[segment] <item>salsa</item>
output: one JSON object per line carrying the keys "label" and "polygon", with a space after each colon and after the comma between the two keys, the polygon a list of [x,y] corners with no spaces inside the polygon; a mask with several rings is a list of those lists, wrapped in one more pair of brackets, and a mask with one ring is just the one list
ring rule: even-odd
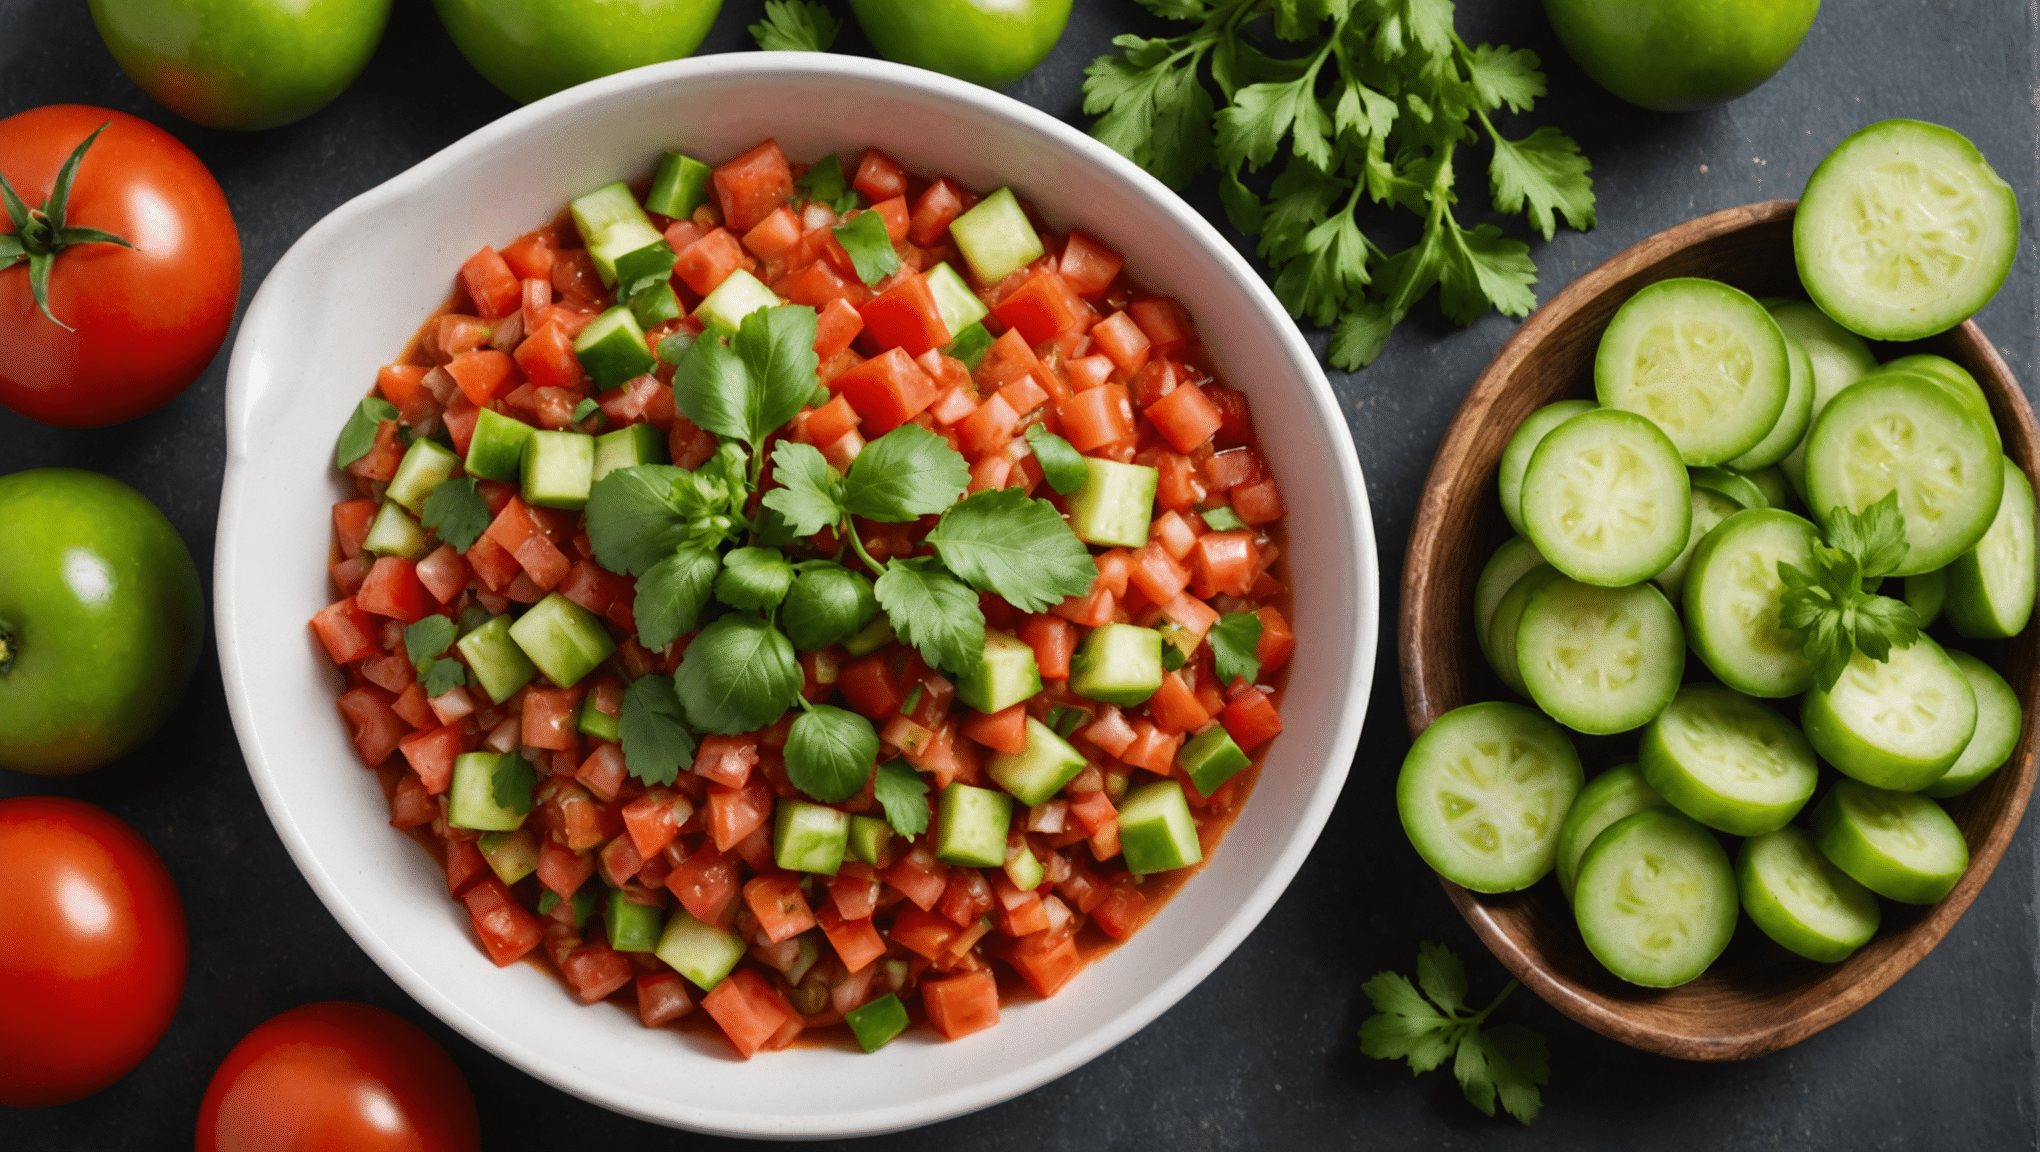
{"label": "salsa", "polygon": [[1103,943],[1127,939],[1217,844],[1281,726],[1278,673],[1293,649],[1280,544],[1283,498],[1257,442],[1247,395],[1218,381],[1185,310],[1129,281],[1120,255],[1080,231],[1057,234],[1008,188],[983,196],[949,178],[920,178],[880,152],[793,165],[770,139],[717,168],[669,152],[650,186],[609,185],[576,199],[556,221],[465,262],[449,309],[432,317],[346,423],[335,454],[357,495],[334,506],[333,602],[310,625],[348,683],[338,702],[362,760],[383,775],[393,824],[434,845],[487,953],[500,966],[543,955],[582,1001],[632,1000],[649,1027],[702,1010],[745,1058],[838,1023],[872,1051],[920,1019],[952,1040],[998,1022],[1001,978],[1051,997]]}

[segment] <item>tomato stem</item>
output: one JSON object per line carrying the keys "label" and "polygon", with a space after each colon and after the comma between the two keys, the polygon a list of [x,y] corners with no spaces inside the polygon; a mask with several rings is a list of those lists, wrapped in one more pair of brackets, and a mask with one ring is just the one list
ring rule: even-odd
{"label": "tomato stem", "polygon": [[4,620],[0,620],[0,674],[5,674],[10,671],[18,650],[18,641],[13,628]]}
{"label": "tomato stem", "polygon": [[[89,243],[111,243],[134,249],[134,245],[120,236],[95,228],[66,226],[66,214],[71,187],[86,151],[111,122],[106,123],[86,138],[70,155],[59,173],[51,192],[39,209],[29,209],[4,174],[0,174],[0,202],[14,226],[13,234],[0,234],[0,269],[25,260],[29,263],[31,292],[39,309],[51,322],[68,331],[74,330],[54,317],[47,299],[48,280],[55,256],[71,245]],[[4,671],[7,663],[0,661],[0,671]]]}

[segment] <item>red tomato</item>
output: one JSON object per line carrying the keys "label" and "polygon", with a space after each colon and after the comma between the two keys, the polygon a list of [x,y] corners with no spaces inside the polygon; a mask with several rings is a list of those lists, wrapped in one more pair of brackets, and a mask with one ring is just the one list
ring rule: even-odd
{"label": "red tomato", "polygon": [[0,270],[0,404],[45,423],[93,428],[131,419],[165,404],[201,375],[221,345],[237,305],[241,273],[240,241],[224,194],[200,160],[168,132],[126,113],[82,105],[54,105],[0,119],[0,170],[28,206],[42,207],[69,155],[105,124],[77,169],[64,215],[66,226],[100,229],[128,240],[133,249],[106,242],[76,243],[57,252],[50,265],[47,303],[58,324],[36,307],[26,260]]}
{"label": "red tomato", "polygon": [[158,855],[131,827],[98,807],[70,799],[37,796],[0,800],[0,1104],[22,1107],[67,1103],[95,1093],[126,1074],[155,1047],[170,1023],[183,989],[188,959],[187,925],[178,892]]}
{"label": "red tomato", "polygon": [[477,1110],[464,1078],[445,1052],[422,1031],[391,1013],[360,1003],[330,1000],[289,1009],[255,1028],[230,1052],[213,1077],[203,1098],[197,1129],[196,1152],[397,1152],[445,1152],[480,1148]]}

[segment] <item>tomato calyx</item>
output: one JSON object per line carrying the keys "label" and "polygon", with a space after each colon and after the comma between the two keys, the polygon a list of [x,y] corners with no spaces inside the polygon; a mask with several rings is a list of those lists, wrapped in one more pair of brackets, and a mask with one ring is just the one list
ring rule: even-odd
{"label": "tomato calyx", "polygon": [[[0,198],[15,229],[14,233],[0,233],[0,268],[7,268],[24,260],[28,261],[31,292],[40,310],[51,322],[68,331],[74,330],[54,316],[47,299],[48,280],[56,256],[69,246],[86,243],[113,243],[132,249],[134,245],[120,236],[96,228],[67,226],[66,211],[72,182],[87,150],[110,123],[101,125],[73,151],[61,169],[50,195],[39,209],[29,209],[4,175],[0,173]],[[6,649],[0,647],[0,672],[7,668]]]}
{"label": "tomato calyx", "polygon": [[0,676],[10,671],[18,651],[18,639],[11,626],[4,619],[0,619]]}

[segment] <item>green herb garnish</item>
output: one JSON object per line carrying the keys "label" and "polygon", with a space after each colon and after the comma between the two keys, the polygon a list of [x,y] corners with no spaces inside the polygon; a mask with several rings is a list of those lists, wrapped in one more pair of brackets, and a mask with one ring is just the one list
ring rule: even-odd
{"label": "green herb garnish", "polygon": [[799,789],[823,803],[839,803],[857,795],[871,775],[879,750],[879,739],[870,721],[857,713],[826,705],[816,705],[807,709],[792,725],[784,753],[789,780]]}
{"label": "green herb garnish", "polygon": [[830,49],[840,31],[841,23],[823,4],[812,0],[766,0],[764,21],[749,26],[748,30],[761,50],[825,52]]}
{"label": "green herb garnish", "polygon": [[422,517],[423,526],[434,530],[442,542],[452,545],[457,550],[466,552],[487,529],[492,520],[486,501],[479,494],[476,480],[469,477],[445,480],[435,486],[427,498]]}
{"label": "green herb garnish", "polygon": [[1505,1110],[1527,1126],[1541,1111],[1540,1085],[1549,1083],[1548,1057],[1543,1036],[1519,1024],[1482,1028],[1483,1023],[1518,985],[1512,979],[1487,1007],[1474,1013],[1465,1006],[1466,982],[1463,965],[1447,947],[1429,942],[1420,943],[1417,973],[1422,992],[1400,973],[1379,972],[1362,987],[1378,1013],[1364,1021],[1359,1034],[1363,1053],[1376,1059],[1404,1059],[1415,1075],[1435,1069],[1449,1057],[1465,1098],[1485,1114],[1493,1117],[1497,1096]]}
{"label": "green herb garnish", "polygon": [[386,400],[370,396],[362,399],[344,424],[336,445],[335,466],[343,470],[350,464],[366,455],[373,447],[381,421],[398,419],[399,413],[395,406]]}
{"label": "green herb garnish", "polygon": [[1242,677],[1249,685],[1257,679],[1260,669],[1257,651],[1263,628],[1261,620],[1254,613],[1230,613],[1222,616],[1207,633],[1206,640],[1212,650],[1216,670],[1220,679],[1228,685]]}
{"label": "green herb garnish", "polygon": [[900,836],[913,837],[926,831],[929,824],[929,811],[925,798],[930,786],[912,768],[901,761],[895,760],[879,766],[874,781],[874,797],[884,810],[888,823]]}
{"label": "green herb garnish", "polygon": [[1810,574],[1782,560],[1776,566],[1784,588],[1780,601],[1780,620],[1813,667],[1815,682],[1822,692],[1831,690],[1858,650],[1874,661],[1887,662],[1892,648],[1907,648],[1916,641],[1924,624],[1915,609],[1902,601],[1865,592],[1863,584],[1892,573],[1910,551],[1896,489],[1858,514],[1838,506],[1830,515],[1824,543],[1814,543]]}
{"label": "green herb garnish", "polygon": [[619,719],[620,740],[629,772],[646,785],[671,784],[682,767],[692,762],[696,743],[684,724],[682,709],[671,678],[652,673],[631,683],[624,694]]}
{"label": "green herb garnish", "polygon": [[1045,480],[1058,494],[1071,495],[1088,482],[1089,470],[1081,454],[1065,439],[1051,432],[1043,424],[1035,423],[1027,427],[1024,436],[1042,469]]}
{"label": "green herb garnish", "polygon": [[894,248],[883,218],[878,212],[868,210],[858,214],[846,224],[832,230],[835,237],[850,258],[859,278],[868,286],[875,287],[900,269],[901,262]]}

